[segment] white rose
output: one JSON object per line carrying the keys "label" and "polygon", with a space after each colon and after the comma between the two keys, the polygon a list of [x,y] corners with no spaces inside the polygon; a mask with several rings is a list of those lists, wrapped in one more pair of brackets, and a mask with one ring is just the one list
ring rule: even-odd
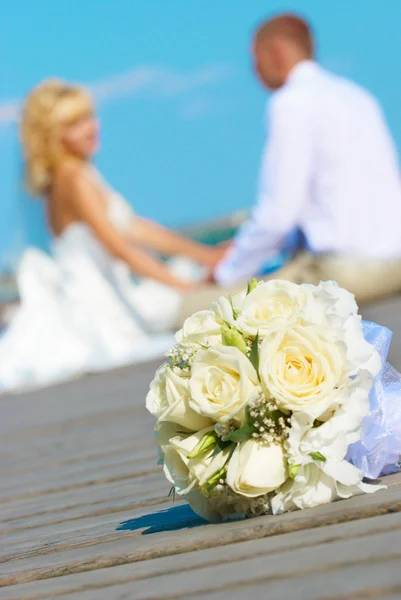
{"label": "white rose", "polygon": [[181,330],[175,336],[177,342],[189,342],[213,345],[217,343],[221,343],[221,324],[216,320],[216,316],[212,310],[203,310],[193,314],[192,316],[186,319]]}
{"label": "white rose", "polygon": [[212,304],[211,309],[214,314],[217,321],[221,324],[224,322],[234,325],[237,317],[241,312],[244,300],[246,296],[246,290],[242,290],[242,291],[231,294],[229,298],[224,297],[220,297],[220,299]]}
{"label": "white rose", "polygon": [[229,457],[230,449],[226,447],[226,449],[214,455],[212,450],[194,459],[190,459],[189,466],[191,472],[197,480],[198,485],[202,486],[206,484],[208,480],[225,466]]}
{"label": "white rose", "polygon": [[370,381],[369,375],[365,372],[366,378],[353,380],[342,407],[336,410],[330,419],[317,427],[313,427],[313,419],[302,413],[294,413],[291,418],[291,427],[287,443],[288,460],[292,467],[293,479],[287,481],[272,502],[272,507],[274,514],[297,508],[309,508],[330,502],[340,498],[348,498],[356,494],[371,493],[384,488],[363,483],[363,472],[345,459],[349,445],[361,437],[361,426],[364,416],[369,409],[369,401],[368,397]]}
{"label": "white rose", "polygon": [[213,430],[213,427],[207,427],[191,435],[179,434],[169,439],[162,447],[164,455],[163,463],[165,476],[174,486],[178,494],[186,494],[196,483],[189,467],[190,460],[188,456],[205,434]]}
{"label": "white rose", "polygon": [[333,403],[337,394],[337,388],[344,383],[344,367],[346,360],[340,345],[326,340],[314,327],[304,327],[298,326],[265,338],[261,345],[259,370],[262,382],[281,410],[302,411],[317,417],[322,415]]}
{"label": "white rose", "polygon": [[256,497],[275,490],[283,484],[288,477],[287,464],[282,445],[280,444],[274,444],[266,445],[254,440],[250,440],[238,444],[228,464],[227,477],[227,483],[233,491],[247,497]]}
{"label": "white rose", "polygon": [[164,446],[163,468],[166,478],[174,487],[178,494],[185,494],[191,487],[190,472],[188,466],[187,461],[181,452],[178,452],[174,445]]}
{"label": "white rose", "polygon": [[223,468],[229,457],[230,449],[228,448],[214,455],[214,447],[194,458],[187,458],[198,444],[206,433],[213,431],[213,427],[209,427],[188,436],[182,435],[178,435],[170,439],[169,444],[163,447],[164,455],[164,470],[167,478],[175,487],[178,494],[185,494],[196,485],[201,486],[218,471]]}
{"label": "white rose", "polygon": [[292,324],[298,320],[300,312],[305,304],[308,292],[300,286],[287,281],[275,280],[258,284],[256,288],[247,295],[243,301],[241,308],[241,312],[237,320],[237,327],[246,334],[254,336],[258,333],[262,337],[267,334]]}
{"label": "white rose", "polygon": [[235,417],[241,421],[244,417],[244,408],[258,381],[257,373],[249,360],[238,348],[220,345],[200,352],[196,355],[192,367],[192,373],[189,381],[190,393],[190,407],[201,415],[211,418],[215,421],[226,422]]}
{"label": "white rose", "polygon": [[302,412],[294,412],[291,418],[291,425],[287,441],[287,446],[288,459],[291,464],[300,466],[314,462],[314,456],[322,456],[323,460],[317,460],[319,467],[325,471],[333,465],[337,465],[343,461],[347,453],[349,445],[359,440],[362,434],[362,422],[369,409],[369,387],[359,379],[353,381],[351,387],[347,392],[348,397],[343,396],[344,404],[335,410],[331,417],[325,422],[316,427],[313,426],[314,418]]}
{"label": "white rose", "polygon": [[368,343],[364,338],[360,314],[358,316],[358,307],[352,294],[340,287],[333,281],[328,282],[322,282],[317,286],[305,285],[301,286],[309,292],[302,314],[303,319],[308,322],[322,327],[333,340],[344,343],[346,347],[346,356],[350,375],[355,374],[362,369],[370,372],[374,378],[380,370],[380,358],[373,345]]}
{"label": "white rose", "polygon": [[300,287],[307,292],[307,301],[303,309],[303,317],[309,322],[318,325],[331,325],[341,328],[342,324],[349,316],[358,314],[358,307],[352,294],[346,290],[338,286],[336,282],[331,281],[327,282],[322,282],[317,286],[309,284],[302,284]]}
{"label": "white rose", "polygon": [[154,430],[155,434],[155,439],[157,447],[159,459],[159,464],[163,464],[165,449],[169,447],[171,443],[171,439],[179,436],[183,437],[191,435],[192,431],[188,430],[181,425],[166,421],[158,422]]}
{"label": "white rose", "polygon": [[[364,493],[373,493],[381,489],[385,489],[386,486],[366,484],[362,482],[363,474],[349,463],[343,462],[337,466],[335,477],[325,472],[315,463],[308,464],[300,468],[294,480],[290,479],[284,484],[279,492],[271,501],[273,514],[278,514],[298,508],[299,509],[311,508],[328,503],[340,498],[346,498]],[[341,481],[336,478],[339,473]]]}
{"label": "white rose", "polygon": [[157,371],[155,378],[151,384],[146,400],[146,407],[151,414],[161,421],[168,421],[179,424],[188,429],[196,431],[210,425],[211,421],[193,410],[190,406],[189,401],[189,387],[188,378],[182,378],[165,364]]}
{"label": "white rose", "polygon": [[353,294],[341,287],[334,281],[329,281],[325,282],[321,282],[315,289],[314,296],[323,300],[323,296],[326,295],[326,299],[331,300],[334,305],[336,314],[340,315],[344,318],[358,313],[358,307]]}
{"label": "white rose", "polygon": [[218,471],[223,468],[229,457],[230,447],[215,454],[213,448],[206,452],[202,453],[197,457],[189,459],[188,456],[195,448],[205,434],[213,430],[213,427],[209,427],[187,437],[179,439],[178,437],[171,440],[171,444],[182,456],[187,465],[190,472],[196,480],[197,484],[201,486],[205,484],[209,478],[213,476]]}
{"label": "white rose", "polygon": [[213,314],[216,321],[221,325],[225,322],[230,324],[234,324],[234,314],[232,304],[228,298],[221,296],[218,301],[213,302],[210,309]]}
{"label": "white rose", "polygon": [[313,427],[313,418],[301,412],[294,412],[291,418],[291,426],[287,442],[290,463],[303,464],[310,461],[310,455],[315,452],[319,452],[329,461],[340,462],[346,456],[349,445],[354,443],[362,437],[362,426],[364,418],[369,412],[369,394],[371,387],[371,377],[366,373],[349,382],[348,386],[335,398],[339,406],[332,414],[328,420],[317,427]]}
{"label": "white rose", "polygon": [[239,315],[242,311],[244,301],[247,295],[247,290],[243,289],[243,290],[234,293],[230,295],[230,303],[232,307],[234,315]]}
{"label": "white rose", "polygon": [[349,373],[355,375],[359,372],[366,371],[374,378],[380,371],[382,365],[380,356],[375,347],[364,339],[361,317],[358,315],[348,317],[341,330],[342,336],[342,340],[346,347],[346,354],[348,365]]}
{"label": "white rose", "polygon": [[354,485],[355,474],[359,472],[357,484],[360,480],[360,472],[344,460],[347,454],[349,445],[359,440],[362,434],[362,427],[363,419],[369,411],[369,393],[371,382],[369,375],[365,372],[365,377],[359,377],[351,381],[349,386],[336,400],[341,403],[328,420],[317,427],[313,426],[314,418],[302,412],[294,412],[291,418],[291,426],[286,445],[289,464],[295,466],[295,475],[304,466],[314,463],[325,473],[341,484]]}

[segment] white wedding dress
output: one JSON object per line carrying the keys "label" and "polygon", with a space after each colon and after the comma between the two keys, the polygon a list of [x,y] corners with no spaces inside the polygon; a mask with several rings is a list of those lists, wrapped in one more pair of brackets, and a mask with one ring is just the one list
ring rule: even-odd
{"label": "white wedding dress", "polygon": [[[52,257],[34,248],[25,251],[18,270],[17,279],[21,301],[19,309],[0,338],[0,392],[18,391],[53,384],[85,373],[112,368],[161,356],[173,342],[172,330],[180,310],[181,296],[177,291],[151,280],[134,281],[127,266],[110,256],[85,223],[74,223],[53,241]],[[100,179],[107,196],[109,218],[123,233],[135,217],[125,200]],[[171,263],[172,269],[185,277],[192,268],[186,260]]]}

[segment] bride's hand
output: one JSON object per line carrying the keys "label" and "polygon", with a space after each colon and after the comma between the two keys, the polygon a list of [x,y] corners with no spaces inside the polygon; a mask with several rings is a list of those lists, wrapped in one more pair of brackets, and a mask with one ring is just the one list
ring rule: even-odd
{"label": "bride's hand", "polygon": [[225,243],[225,244],[217,246],[213,246],[209,247],[205,253],[204,259],[202,262],[203,265],[208,268],[213,270],[217,265],[224,257],[231,246],[231,242],[230,244]]}
{"label": "bride's hand", "polygon": [[211,283],[212,282],[208,279],[202,279],[202,280],[194,282],[180,282],[180,283],[176,288],[184,294],[190,293],[191,292],[195,292],[198,290]]}
{"label": "bride's hand", "polygon": [[176,290],[180,291],[184,294],[194,291],[200,287],[200,286],[199,282],[191,282],[183,281],[179,280],[174,286]]}
{"label": "bride's hand", "polygon": [[233,243],[233,239],[228,239],[230,240],[227,240],[218,244],[218,247],[225,250],[226,252],[232,247]]}

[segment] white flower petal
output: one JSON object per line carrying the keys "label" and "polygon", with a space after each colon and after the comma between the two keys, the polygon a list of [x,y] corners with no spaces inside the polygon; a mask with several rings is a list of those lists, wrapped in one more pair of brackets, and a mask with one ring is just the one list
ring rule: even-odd
{"label": "white flower petal", "polygon": [[215,421],[226,422],[235,417],[241,420],[245,418],[244,407],[258,383],[257,374],[249,359],[237,348],[220,345],[198,353],[194,360],[189,385],[191,397],[190,402],[192,409],[201,415],[211,418]]}
{"label": "white flower petal", "polygon": [[349,486],[354,486],[359,484],[362,480],[363,476],[362,472],[350,463],[344,460],[340,462],[329,461],[325,462],[321,467],[325,474],[327,475],[337,482],[344,485]]}
{"label": "white flower petal", "polygon": [[237,322],[237,328],[245,334],[254,336],[258,333],[260,337],[264,336],[296,322],[299,320],[300,313],[306,301],[306,291],[302,289],[299,285],[286,281],[278,280],[274,280],[266,282],[261,282],[254,290],[244,297]]}
{"label": "white flower petal", "polygon": [[249,440],[238,444],[228,464],[227,477],[227,483],[235,493],[248,497],[256,497],[265,494],[278,488],[285,481],[288,476],[287,465],[283,450],[282,445],[278,444],[265,445],[253,440]]}
{"label": "white flower petal", "polygon": [[209,426],[212,421],[199,414],[190,407],[189,382],[187,378],[183,378],[176,374],[165,363],[157,372],[154,379],[151,384],[146,400],[146,407],[151,414],[162,421],[169,421],[181,425],[186,428],[194,431]]}

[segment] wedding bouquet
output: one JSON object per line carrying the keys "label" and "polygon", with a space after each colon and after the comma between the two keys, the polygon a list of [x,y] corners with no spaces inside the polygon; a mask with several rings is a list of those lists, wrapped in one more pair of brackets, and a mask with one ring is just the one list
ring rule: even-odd
{"label": "wedding bouquet", "polygon": [[[385,363],[391,333],[384,328],[362,322],[353,295],[331,282],[318,285],[299,285],[279,280],[260,282],[253,280],[243,292],[217,300],[210,309],[194,313],[176,335],[176,342],[151,384],[146,403],[147,408],[157,419],[155,435],[164,472],[175,493],[185,496],[195,512],[210,521],[302,509],[363,493],[375,492],[385,486],[366,483],[363,477],[376,478],[382,471],[396,471],[401,447],[401,410],[393,414],[395,427],[389,430],[388,404],[401,389],[399,374]],[[383,383],[384,368],[388,381]]]}

